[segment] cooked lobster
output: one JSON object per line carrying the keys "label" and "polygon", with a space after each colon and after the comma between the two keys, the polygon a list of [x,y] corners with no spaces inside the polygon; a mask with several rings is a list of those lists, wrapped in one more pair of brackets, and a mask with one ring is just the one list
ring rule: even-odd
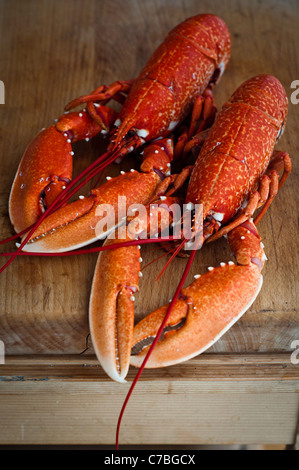
{"label": "cooked lobster", "polygon": [[[280,82],[274,76],[260,75],[249,80],[242,84],[223,107],[210,130],[192,171],[185,202],[191,205],[191,209],[197,204],[203,205],[203,224],[199,229],[203,231],[203,241],[211,242],[224,235],[228,235],[228,240],[237,262],[222,263],[220,267],[210,268],[206,274],[197,277],[190,286],[182,290],[180,285],[171,303],[148,315],[135,326],[133,334],[133,302],[130,298],[138,289],[138,274],[140,270],[140,251],[137,245],[124,249],[120,248],[101,253],[96,267],[90,313],[90,323],[93,340],[99,359],[109,375],[116,380],[123,381],[130,363],[140,367],[147,356],[146,367],[161,367],[185,361],[209,348],[249,307],[255,299],[262,285],[261,271],[265,258],[256,226],[291,170],[290,156],[286,153],[274,151],[274,146],[284,130],[288,106],[286,94]],[[163,339],[156,341],[148,357],[149,345],[164,331]],[[253,223],[252,216],[260,206],[264,206]],[[116,243],[108,238],[106,245]],[[278,172],[283,169],[283,174],[280,180]],[[129,355],[133,346],[131,360]]]}

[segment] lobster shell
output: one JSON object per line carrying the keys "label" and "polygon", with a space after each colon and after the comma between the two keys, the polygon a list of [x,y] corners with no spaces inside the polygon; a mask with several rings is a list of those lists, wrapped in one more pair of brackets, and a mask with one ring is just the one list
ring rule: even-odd
{"label": "lobster shell", "polygon": [[116,145],[133,129],[148,141],[170,132],[186,117],[192,107],[195,97],[202,94],[210,83],[218,81],[224,70],[230,57],[231,49],[231,40],[229,31],[224,21],[216,16],[209,14],[203,14],[189,18],[174,28],[155,52],[134,83],[128,97],[123,106],[118,117],[121,124],[117,132]]}

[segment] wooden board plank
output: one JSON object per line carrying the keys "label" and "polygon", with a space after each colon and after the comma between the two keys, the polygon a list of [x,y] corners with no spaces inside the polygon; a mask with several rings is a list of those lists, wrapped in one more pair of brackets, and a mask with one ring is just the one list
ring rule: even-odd
{"label": "wooden board plank", "polygon": [[[153,370],[145,370],[142,376],[143,381],[169,380],[174,381],[219,381],[219,392],[223,381],[294,381],[299,381],[299,368],[291,362],[289,354],[228,354],[209,353],[193,359],[184,364]],[[110,382],[95,357],[88,355],[75,356],[63,355],[49,355],[30,356],[10,356],[6,358],[5,365],[0,365],[0,384],[5,382],[32,381],[48,381],[52,380],[67,381],[83,381]],[[136,373],[136,369],[132,368],[128,375],[127,380],[132,381]]]}
{"label": "wooden board plank", "polygon": [[[147,382],[141,381],[124,415],[120,436],[122,445],[129,444],[187,445],[198,444],[292,444],[294,440],[298,407],[298,394],[293,393],[295,388],[292,382],[280,382],[248,381],[240,383],[224,381],[219,391],[219,383],[212,381],[170,381],[166,379],[159,381],[152,381],[150,394]],[[114,444],[117,418],[129,384],[120,385],[112,382],[66,382],[60,381],[26,382],[2,383],[0,406],[1,419],[0,440],[1,444]]]}
{"label": "wooden board plank", "polygon": [[[216,1],[176,0],[144,1],[132,0],[101,1],[89,0],[87,9],[85,0],[28,0],[4,1],[0,5],[0,31],[1,37],[0,78],[5,84],[5,105],[0,106],[1,128],[0,155],[0,240],[13,233],[6,213],[10,188],[19,160],[26,145],[41,127],[49,125],[61,112],[65,103],[72,98],[93,89],[99,84],[134,77],[171,27],[191,15],[208,11],[218,14],[227,22],[232,34],[233,45],[231,61],[216,91],[216,100],[219,108],[242,81],[258,73],[273,73],[281,80],[289,96],[292,91],[289,84],[299,77],[298,51],[299,37],[298,27],[299,11],[297,0],[254,0],[246,2],[239,0]],[[88,328],[87,315],[90,286],[97,255],[88,255],[59,259],[18,258],[0,277],[0,338],[5,344],[7,354],[78,354],[84,350]],[[260,228],[268,258],[264,271],[264,285],[261,293],[250,310],[210,351],[219,353],[281,352],[292,351],[291,342],[298,337],[298,249],[296,241],[298,197],[297,185],[298,163],[296,152],[298,147],[299,107],[290,103],[287,128],[278,148],[289,151],[293,158],[293,173],[262,222]],[[169,300],[178,281],[178,273],[184,269],[185,260],[175,260],[174,269],[169,269],[152,295],[156,276],[165,261],[161,260],[147,268],[136,303],[137,318]],[[189,279],[196,273],[229,258],[229,250],[223,240],[204,248],[197,257]],[[76,171],[80,171],[98,154],[102,144],[97,141],[88,146],[77,144]],[[162,252],[148,247],[143,252],[144,263],[148,263]],[[122,168],[130,168],[131,163],[124,162]]]}

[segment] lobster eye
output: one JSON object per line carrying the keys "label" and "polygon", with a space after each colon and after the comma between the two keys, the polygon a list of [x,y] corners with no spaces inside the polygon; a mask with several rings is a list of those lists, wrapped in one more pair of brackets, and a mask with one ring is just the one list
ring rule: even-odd
{"label": "lobster eye", "polygon": [[137,132],[133,129],[132,129],[128,131],[127,136],[129,137],[133,137],[136,133]]}

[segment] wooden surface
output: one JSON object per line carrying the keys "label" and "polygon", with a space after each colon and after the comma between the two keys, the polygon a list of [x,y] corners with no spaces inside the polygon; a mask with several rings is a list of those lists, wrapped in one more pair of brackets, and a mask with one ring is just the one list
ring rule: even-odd
{"label": "wooden surface", "polygon": [[[0,201],[1,214],[0,239],[13,233],[7,214],[8,195],[18,163],[28,142],[42,127],[50,125],[70,99],[91,90],[98,84],[134,77],[170,28],[188,16],[205,11],[215,12],[227,22],[232,34],[232,57],[224,76],[215,93],[219,108],[240,83],[253,75],[265,72],[274,74],[281,80],[289,96],[291,82],[299,77],[298,54],[296,50],[299,38],[298,30],[299,10],[295,1],[217,1],[211,10],[210,2],[182,1],[104,1],[94,2],[70,1],[13,1],[0,2],[1,40],[1,63],[0,76],[6,87],[6,103],[0,107],[1,118]],[[59,259],[18,258],[0,277],[0,339],[5,342],[6,354],[43,353],[79,353],[84,350],[88,328],[87,317],[90,286],[97,254]],[[291,104],[285,134],[279,143],[279,148],[288,151],[293,158],[294,171],[260,225],[260,230],[269,260],[264,269],[264,285],[258,298],[250,310],[210,351],[217,352],[277,352],[290,350],[292,340],[298,338],[298,276],[297,209],[298,124],[299,106]],[[136,304],[136,318],[160,306],[171,298],[186,261],[178,258],[159,283],[154,280],[165,262],[164,257],[146,269]],[[204,247],[198,255],[188,281],[192,279],[193,275],[230,258],[230,254],[224,239],[212,245]],[[98,140],[90,145],[77,144],[75,162],[77,171],[83,169],[103,147]],[[163,252],[153,247],[142,250],[145,264]],[[106,170],[110,174],[120,172],[118,168]],[[1,247],[2,251],[15,248],[11,246]],[[121,167],[132,166],[126,162]]]}
{"label": "wooden surface", "polygon": [[[268,355],[236,355],[232,356],[209,354],[188,362],[185,367],[178,366],[158,370],[154,381],[151,372],[146,371],[128,405],[121,428],[120,441],[122,446],[133,444],[135,449],[140,445],[178,445],[188,449],[190,445],[211,444],[294,444],[296,437],[296,427],[298,411],[298,368],[290,363],[288,354]],[[6,376],[0,377],[0,414],[1,418],[0,444],[100,444],[105,445],[114,443],[117,417],[130,384],[117,384],[107,379],[96,360],[87,361],[82,357],[48,357],[45,366],[45,358],[22,357],[8,358],[5,368]],[[129,381],[134,376],[130,370]]]}
{"label": "wooden surface", "polygon": [[[299,5],[297,0],[201,0],[87,0],[1,0],[0,5],[0,79],[5,83],[5,105],[0,105],[0,240],[13,234],[8,217],[7,207],[10,188],[21,156],[27,144],[41,128],[50,125],[70,99],[90,91],[100,84],[135,77],[160,42],[174,25],[194,14],[212,12],[225,19],[232,35],[232,58],[215,94],[218,109],[244,80],[260,73],[274,74],[281,80],[290,98],[291,82],[299,78],[298,43]],[[261,293],[249,311],[203,356],[176,368],[145,372],[143,385],[128,414],[126,442],[153,442],[149,438],[164,443],[238,442],[240,428],[246,442],[282,443],[293,443],[299,403],[294,395],[298,368],[289,363],[293,340],[299,339],[298,316],[298,190],[299,106],[290,102],[287,126],[277,148],[290,152],[293,164],[293,172],[261,223],[260,230],[268,259],[264,269],[264,283]],[[88,388],[76,381],[77,373],[81,381],[82,364],[74,369],[73,388],[65,388],[67,364],[85,350],[88,333],[88,302],[96,255],[85,255],[66,258],[18,258],[0,277],[0,338],[5,344],[7,364],[0,367],[1,383],[1,409],[7,426],[0,436],[1,443],[66,442],[78,421],[88,423],[88,417],[95,416],[84,436],[77,429],[73,443],[113,442],[116,415],[127,390],[105,379],[98,368],[100,385],[92,381]],[[186,260],[177,259],[158,284],[154,280],[165,262],[165,258],[146,268],[136,303],[136,319],[171,299]],[[172,409],[179,418],[170,435],[161,422],[158,433],[153,418],[145,435],[136,421],[131,429],[130,419],[142,412],[148,379],[150,380],[157,400],[150,408],[155,418],[163,410]],[[197,257],[187,282],[197,273],[231,258],[225,240],[203,248]],[[97,139],[89,144],[76,144],[76,173],[86,167],[104,148],[104,143]],[[162,253],[159,249],[147,247],[142,254],[145,265]],[[46,379],[34,380],[52,365],[55,370],[52,378],[63,380],[60,385]],[[81,358],[90,368],[94,364],[93,351],[88,341],[88,349]],[[220,363],[211,368],[207,382],[205,359],[219,357]],[[117,402],[111,418],[104,412],[112,393]],[[127,161],[105,173],[111,175],[132,167],[132,162]],[[257,424],[274,393],[265,427]],[[245,358],[252,357],[252,374],[239,389],[237,382],[250,373]],[[206,408],[212,415],[203,420],[204,426],[194,423],[195,416],[203,416]],[[278,355],[280,367],[269,370],[269,360]],[[233,369],[219,375],[224,357]],[[21,357],[31,357],[38,365],[27,367]],[[50,355],[55,355],[66,367],[61,371]],[[178,414],[181,402],[188,404],[186,415]],[[235,386],[223,381],[231,372]],[[1,248],[2,252],[15,249],[13,243]],[[68,389],[71,396],[68,403],[62,398]],[[168,400],[158,404],[158,398],[168,394]],[[63,419],[76,409],[77,413],[63,423]],[[233,364],[237,355],[246,362]],[[225,408],[220,427],[217,417]],[[176,370],[184,379],[178,384]],[[224,383],[224,397],[220,393],[220,384]],[[50,423],[46,431],[42,426],[45,421]],[[104,410],[103,416],[98,417],[98,409]],[[9,355],[17,355],[11,364]],[[189,394],[190,380],[195,382]],[[83,418],[89,403],[92,407]],[[129,379],[136,373],[132,369]],[[157,385],[154,379],[161,377]]]}

